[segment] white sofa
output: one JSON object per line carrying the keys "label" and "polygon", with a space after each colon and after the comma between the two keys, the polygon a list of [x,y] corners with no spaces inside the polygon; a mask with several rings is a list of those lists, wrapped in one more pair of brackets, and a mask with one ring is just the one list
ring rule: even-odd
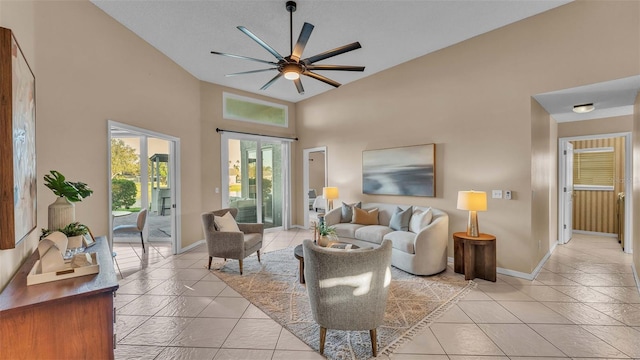
{"label": "white sofa", "polygon": [[[448,214],[439,209],[431,208],[433,216],[431,222],[416,233],[408,231],[394,231],[389,226],[391,218],[398,206],[403,210],[412,205],[404,205],[377,203],[362,203],[362,209],[366,210],[378,208],[378,219],[379,225],[364,225],[340,222],[342,213],[342,202],[335,204],[334,208],[325,215],[325,222],[330,226],[334,227],[340,240],[363,247],[379,246],[385,238],[391,240],[393,245],[392,256],[392,265],[407,272],[417,275],[430,275],[445,271],[447,264],[448,225],[449,221]],[[429,208],[413,206],[414,211],[418,209],[424,211]]]}

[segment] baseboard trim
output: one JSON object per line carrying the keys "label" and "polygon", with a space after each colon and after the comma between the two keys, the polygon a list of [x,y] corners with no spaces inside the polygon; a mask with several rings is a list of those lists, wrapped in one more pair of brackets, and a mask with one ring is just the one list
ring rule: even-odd
{"label": "baseboard trim", "polygon": [[598,232],[589,231],[577,230],[573,230],[572,233],[579,234],[590,235],[608,237],[617,238],[618,235],[617,234]]}
{"label": "baseboard trim", "polygon": [[[543,267],[547,260],[550,258],[551,254],[555,249],[558,244],[558,241],[555,241],[551,248],[549,252],[546,253],[534,270],[530,273],[526,273],[504,268],[497,267],[497,273],[500,274],[525,279],[530,281],[534,280]],[[448,263],[454,263],[454,257],[448,257]],[[636,276],[636,282],[639,280]]]}
{"label": "baseboard trim", "polygon": [[637,289],[640,295],[640,275],[638,272],[638,271],[635,266],[635,263],[632,262],[632,270],[634,277],[636,283]]}
{"label": "baseboard trim", "polygon": [[189,245],[178,250],[178,253],[181,254],[190,250],[206,242],[203,238],[202,240],[196,242]]}

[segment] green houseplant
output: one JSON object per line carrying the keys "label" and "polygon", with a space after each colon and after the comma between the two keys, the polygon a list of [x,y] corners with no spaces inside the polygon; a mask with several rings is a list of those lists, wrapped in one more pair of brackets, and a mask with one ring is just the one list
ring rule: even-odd
{"label": "green houseplant", "polygon": [[67,181],[64,175],[55,170],[51,170],[50,173],[44,176],[45,186],[52,190],[55,195],[59,197],[64,197],[71,202],[78,202],[89,196],[93,193],[93,190],[89,188],[87,184],[82,182],[73,182]]}
{"label": "green houseplant", "polygon": [[325,221],[322,221],[317,224],[317,231],[319,236],[318,239],[318,245],[326,247],[330,243],[337,240],[337,236],[335,228],[327,225]]}
{"label": "green houseplant", "polygon": [[81,201],[85,198],[90,196],[93,192],[86,183],[80,182],[72,182],[67,180],[66,177],[56,170],[52,170],[44,176],[45,185],[58,197],[55,202],[48,206],[48,229],[63,229],[69,224],[75,222],[75,207],[73,203]]}

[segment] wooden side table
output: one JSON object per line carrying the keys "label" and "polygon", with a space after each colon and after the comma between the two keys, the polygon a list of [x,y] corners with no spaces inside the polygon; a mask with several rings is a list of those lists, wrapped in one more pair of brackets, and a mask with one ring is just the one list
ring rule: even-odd
{"label": "wooden side table", "polygon": [[465,274],[465,280],[470,280],[475,278],[479,278],[495,282],[497,277],[496,272],[496,236],[481,233],[478,237],[467,236],[466,232],[457,232],[453,234],[454,244],[454,269],[456,273],[461,273]]}

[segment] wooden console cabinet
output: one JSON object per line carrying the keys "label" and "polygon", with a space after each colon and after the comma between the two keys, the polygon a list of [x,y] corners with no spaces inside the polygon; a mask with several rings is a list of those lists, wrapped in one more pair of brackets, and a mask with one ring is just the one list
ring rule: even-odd
{"label": "wooden console cabinet", "polygon": [[39,257],[37,250],[29,257],[0,295],[0,359],[114,359],[114,328],[115,314],[113,297],[119,286],[113,264],[112,256],[106,237],[98,237],[94,246],[90,247],[87,252],[97,252],[100,270],[97,274],[27,286],[27,275]]}

